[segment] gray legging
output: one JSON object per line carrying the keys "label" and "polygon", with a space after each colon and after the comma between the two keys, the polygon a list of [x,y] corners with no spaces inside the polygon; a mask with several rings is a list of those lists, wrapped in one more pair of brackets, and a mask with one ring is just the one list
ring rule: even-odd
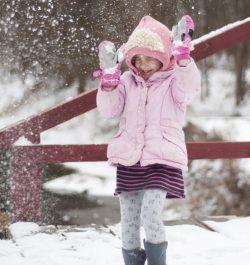
{"label": "gray legging", "polygon": [[147,241],[153,243],[160,243],[167,240],[166,239],[163,221],[163,212],[164,204],[166,196],[166,192],[162,190],[156,189],[146,189],[146,190],[123,192],[119,195],[120,201],[121,221],[122,243],[122,247],[129,250],[141,247],[140,230],[141,222],[145,231]]}

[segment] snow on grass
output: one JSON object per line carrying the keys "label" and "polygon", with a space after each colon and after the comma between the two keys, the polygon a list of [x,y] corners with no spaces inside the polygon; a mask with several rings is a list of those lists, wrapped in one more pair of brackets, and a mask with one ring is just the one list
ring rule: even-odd
{"label": "snow on grass", "polygon": [[[124,265],[121,252],[121,242],[120,223],[111,226],[98,228],[88,227],[83,228],[79,227],[73,229],[65,228],[56,229],[53,233],[44,227],[39,227],[35,224],[21,222],[12,224],[10,228],[13,236],[13,240],[4,240],[0,241],[0,265],[45,265],[96,265],[100,264],[119,265]],[[242,265],[248,265],[250,257],[250,245],[249,241],[250,221],[250,217],[243,217],[224,222],[204,221],[216,230],[216,232],[212,232],[203,228],[192,225],[183,225],[165,226],[166,237],[168,241],[167,260],[169,265],[173,264],[178,265],[235,265],[236,262]],[[145,231],[141,226],[141,241],[145,236]]]}
{"label": "snow on grass", "polygon": [[14,235],[16,239],[31,235],[31,234],[39,232],[39,225],[35,224],[37,223],[29,222],[18,222],[20,223],[15,223],[11,225],[11,231],[12,235]]}
{"label": "snow on grass", "polygon": [[73,174],[66,176],[61,177],[47,182],[43,184],[43,188],[54,193],[61,194],[80,194],[86,191],[89,195],[98,196],[112,196],[114,192],[115,187],[115,183],[116,167],[112,167],[106,162],[69,162],[64,164],[64,165],[75,169],[79,171],[79,173]]}
{"label": "snow on grass", "polygon": [[250,217],[246,218],[238,218],[234,219],[229,222],[221,223],[213,221],[205,221],[206,225],[207,224],[214,229],[227,237],[232,239],[233,240],[238,240],[243,242],[248,243],[249,249],[250,251],[250,244],[249,240],[250,236]]}

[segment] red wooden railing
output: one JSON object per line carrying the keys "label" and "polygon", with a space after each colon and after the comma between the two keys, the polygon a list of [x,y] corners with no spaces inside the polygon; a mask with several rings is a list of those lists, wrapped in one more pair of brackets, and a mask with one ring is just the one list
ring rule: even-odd
{"label": "red wooden railing", "polygon": [[[96,108],[96,97],[97,89],[80,94],[75,98],[35,115],[0,130],[0,149],[7,150],[11,153],[9,178],[10,180],[10,205],[13,221],[28,221],[41,222],[41,163],[55,163],[87,161],[106,161],[106,145],[40,145],[40,133],[95,108]],[[224,159],[235,158],[250,158],[250,142],[197,142],[193,143],[187,143],[188,159],[215,159],[220,158]],[[192,57],[197,61],[205,58],[250,38],[250,20],[246,20],[241,24],[219,33],[195,45],[195,49],[192,53]],[[24,146],[20,146],[14,145],[15,141],[22,136],[26,137],[34,145]]]}

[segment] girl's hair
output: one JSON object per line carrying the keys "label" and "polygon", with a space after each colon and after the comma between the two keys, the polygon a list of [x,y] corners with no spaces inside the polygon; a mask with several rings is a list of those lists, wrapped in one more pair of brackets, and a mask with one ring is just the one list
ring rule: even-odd
{"label": "girl's hair", "polygon": [[136,55],[132,57],[131,62],[132,65],[135,66]]}

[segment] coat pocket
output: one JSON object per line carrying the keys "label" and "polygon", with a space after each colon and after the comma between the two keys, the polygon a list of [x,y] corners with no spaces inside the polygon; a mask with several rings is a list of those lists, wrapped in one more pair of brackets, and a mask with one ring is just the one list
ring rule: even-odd
{"label": "coat pocket", "polygon": [[177,162],[182,163],[186,163],[187,157],[187,153],[184,133],[180,125],[177,123],[168,119],[164,119],[161,123],[161,127],[162,141],[163,141],[162,146],[162,154],[163,158],[168,159],[168,158]]}
{"label": "coat pocket", "polygon": [[108,144],[107,151],[107,157],[110,158],[114,158],[118,159],[118,158],[122,159],[127,160],[131,157],[135,149],[135,145],[133,141],[131,141],[127,133],[126,128],[126,121],[124,117],[120,120],[119,128],[117,132],[109,142]]}
{"label": "coat pocket", "polygon": [[125,117],[121,117],[118,130],[113,137],[114,138],[116,138],[120,136],[125,129],[126,125],[126,119]]}

